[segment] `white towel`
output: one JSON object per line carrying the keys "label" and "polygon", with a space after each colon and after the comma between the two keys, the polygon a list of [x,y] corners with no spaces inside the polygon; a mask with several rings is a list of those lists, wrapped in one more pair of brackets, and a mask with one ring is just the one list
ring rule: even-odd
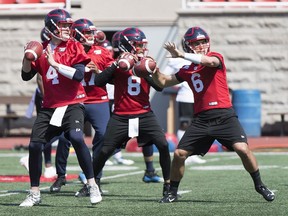
{"label": "white towel", "polygon": [[63,118],[65,113],[68,106],[67,104],[66,106],[64,106],[56,108],[50,120],[50,124],[55,126],[57,127],[61,127]]}
{"label": "white towel", "polygon": [[134,119],[129,119],[128,134],[129,137],[134,138],[132,137],[137,137],[139,134],[139,118],[132,118]]}

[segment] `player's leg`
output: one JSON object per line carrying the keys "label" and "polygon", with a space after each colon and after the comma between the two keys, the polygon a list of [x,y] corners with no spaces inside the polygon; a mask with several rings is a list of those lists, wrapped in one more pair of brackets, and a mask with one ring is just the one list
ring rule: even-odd
{"label": "player's leg", "polygon": [[[193,118],[193,103],[190,103],[178,102],[179,108],[178,107],[179,114],[179,118],[180,124],[178,129],[177,134],[178,141],[180,141],[184,134],[186,130],[189,126],[190,125]],[[192,155],[194,156],[189,156],[185,161],[186,165],[195,163],[197,164],[201,164],[206,163],[206,160],[205,160],[201,158],[197,155]]]}
{"label": "player's leg", "polygon": [[168,143],[165,137],[165,135],[162,129],[158,123],[157,119],[153,112],[149,112],[139,119],[139,130],[138,145],[141,146],[148,146],[154,144],[156,144],[155,145],[159,152],[159,160],[162,171],[162,173],[164,181],[163,189],[163,193],[169,189],[170,177],[170,173],[171,161],[170,154],[168,146]]}
{"label": "player's leg", "polygon": [[[92,126],[95,132],[95,134],[92,141],[92,151],[93,157],[92,155],[93,160],[98,157],[99,154],[103,145],[103,141],[106,128],[108,122],[110,117],[109,105],[108,101],[103,103],[91,104],[85,104],[85,121],[89,121]],[[85,185],[85,182],[86,178],[84,174],[80,173],[79,177],[82,181],[84,184],[82,188],[78,191],[77,191],[75,195],[76,197],[80,197],[89,196],[89,194],[87,189],[87,185]],[[103,194],[100,186],[100,180],[102,176],[102,169],[97,176],[95,174],[95,180],[98,186],[101,193],[102,194]],[[93,165],[94,167],[94,162]]]}
{"label": "player's leg", "polygon": [[153,156],[153,146],[151,145],[146,145],[142,147],[142,151],[144,159],[144,161],[146,168],[144,175],[142,179],[145,183],[151,183],[149,182],[157,183],[162,181],[161,177],[157,175],[157,174],[154,167]]}
{"label": "player's leg", "polygon": [[113,115],[112,115],[109,120],[104,137],[103,142],[102,149],[101,147],[100,153],[94,158],[93,156],[93,167],[95,176],[99,176],[98,175],[102,170],[106,162],[109,158],[114,152],[116,148],[120,148],[121,144],[128,141],[128,128],[127,123],[128,125],[128,121],[127,119],[119,116]]}
{"label": "player's leg", "polygon": [[57,137],[58,139],[58,143],[57,148],[55,161],[56,167],[57,178],[50,188],[50,192],[60,192],[62,186],[66,184],[66,172],[67,162],[69,154],[70,147],[71,145],[69,141],[65,138],[63,132],[61,135]]}
{"label": "player's leg", "polygon": [[53,114],[48,112],[50,111],[41,111],[43,112],[39,112],[33,126],[32,130],[31,139],[29,145],[29,167],[30,185],[30,189],[26,198],[20,205],[22,207],[29,207],[40,204],[41,200],[39,185],[40,187],[40,179],[42,171],[42,152],[44,148],[44,146],[46,142],[45,138],[45,134],[49,125],[49,114],[51,115]]}
{"label": "player's leg", "polygon": [[273,201],[275,198],[275,194],[265,186],[261,179],[260,173],[257,161],[253,153],[249,148],[247,141],[247,137],[236,115],[235,115],[221,122],[225,122],[225,124],[221,124],[216,126],[217,128],[216,132],[212,132],[219,137],[218,141],[223,144],[228,148],[233,149],[240,157],[242,162],[245,169],[251,176],[254,182],[255,190],[263,196],[265,200],[269,201]]}
{"label": "player's leg", "polygon": [[163,198],[158,202],[164,203],[168,203],[176,201],[178,197],[177,194],[180,183],[184,175],[185,169],[185,161],[188,156],[196,154],[206,154],[213,142],[213,138],[207,136],[207,125],[203,122],[197,121],[193,121],[189,128],[187,128],[185,133],[178,145],[176,150],[175,150],[171,166],[170,183],[170,188],[169,193],[164,195]]}
{"label": "player's leg", "polygon": [[[88,186],[90,197],[91,204],[95,204],[101,202],[102,198],[98,187],[95,181],[94,176],[92,163],[92,159],[88,148],[84,141],[84,136],[83,132],[84,124],[84,113],[85,107],[79,104],[75,104],[73,105],[69,105],[64,116],[62,124],[65,132],[65,136],[71,143],[75,150],[79,164],[85,175],[87,179]],[[69,116],[69,118],[65,118],[65,116]]]}

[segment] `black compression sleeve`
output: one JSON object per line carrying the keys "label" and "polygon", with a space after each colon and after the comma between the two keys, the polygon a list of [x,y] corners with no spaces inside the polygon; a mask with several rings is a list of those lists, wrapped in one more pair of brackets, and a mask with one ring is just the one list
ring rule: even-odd
{"label": "black compression sleeve", "polygon": [[154,82],[152,77],[151,76],[147,76],[146,78],[145,76],[145,79],[148,83],[151,87],[152,86],[156,91],[162,92],[161,91],[164,89],[160,87]]}
{"label": "black compression sleeve", "polygon": [[112,65],[104,70],[100,73],[99,74],[95,74],[95,77],[94,82],[96,86],[104,86],[108,83],[112,81],[113,77],[113,74],[117,67],[115,64],[112,64]]}
{"label": "black compression sleeve", "polygon": [[32,79],[35,75],[37,72],[36,70],[32,68],[30,72],[28,72],[28,73],[23,71],[22,69],[21,72],[21,77],[23,81],[28,81]]}
{"label": "black compression sleeve", "polygon": [[76,69],[76,73],[75,71],[73,78],[72,79],[77,81],[80,82],[84,79],[85,67],[85,65],[81,64],[76,64],[72,66],[72,67]]}

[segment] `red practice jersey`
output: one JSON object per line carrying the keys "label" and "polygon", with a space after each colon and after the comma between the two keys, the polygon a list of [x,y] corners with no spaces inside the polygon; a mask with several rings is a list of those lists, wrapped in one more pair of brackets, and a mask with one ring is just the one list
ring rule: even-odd
{"label": "red practice jersey", "polygon": [[129,71],[124,71],[118,68],[117,68],[113,75],[114,77],[114,84],[115,88],[114,97],[114,113],[120,115],[133,115],[142,114],[151,111],[150,101],[149,100],[150,86],[145,79],[133,75],[131,70]]}
{"label": "red practice jersey", "polygon": [[[81,103],[85,101],[86,94],[84,89],[80,82],[68,78],[64,76],[52,67],[49,64],[44,53],[39,59],[32,63],[32,67],[42,76],[43,82],[44,92],[43,105],[41,105],[45,108],[54,108],[71,104]],[[82,45],[78,42],[71,40],[66,41],[68,42],[63,42],[56,47],[53,52],[55,61],[59,63],[70,67],[74,65],[79,63],[86,64],[90,62],[90,58],[86,54]],[[42,45],[44,49],[48,46],[48,41]]]}
{"label": "red practice jersey", "polygon": [[[85,103],[85,104],[96,103],[100,103],[109,101],[105,85],[104,87],[99,87],[94,85],[95,74],[92,72],[85,72],[84,80],[82,81],[82,85],[84,86],[87,97]],[[92,46],[88,52],[87,54],[96,65],[97,66],[99,70],[103,71],[106,67],[110,66],[114,61],[109,51],[105,48],[98,46]]]}
{"label": "red practice jersey", "polygon": [[222,68],[208,67],[201,65],[197,65],[192,63],[190,66],[185,66],[181,68],[177,74],[180,79],[187,81],[194,94],[194,114],[207,110],[218,108],[228,108],[232,107],[232,106],[229,94],[229,90],[227,82],[226,73],[226,68],[224,62],[223,56],[221,54],[214,52],[209,52],[206,56],[213,56],[217,57],[221,61]]}

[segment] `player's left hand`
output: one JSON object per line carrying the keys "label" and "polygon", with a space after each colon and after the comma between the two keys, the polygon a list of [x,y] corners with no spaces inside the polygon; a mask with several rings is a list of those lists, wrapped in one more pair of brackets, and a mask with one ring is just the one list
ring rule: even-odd
{"label": "player's left hand", "polygon": [[92,61],[91,61],[85,66],[88,67],[90,70],[91,71],[94,73],[99,73],[99,70],[95,63]]}
{"label": "player's left hand", "polygon": [[174,58],[183,57],[184,55],[181,51],[177,49],[176,44],[172,42],[166,42],[163,47],[171,54],[171,56],[167,56],[167,57]]}

